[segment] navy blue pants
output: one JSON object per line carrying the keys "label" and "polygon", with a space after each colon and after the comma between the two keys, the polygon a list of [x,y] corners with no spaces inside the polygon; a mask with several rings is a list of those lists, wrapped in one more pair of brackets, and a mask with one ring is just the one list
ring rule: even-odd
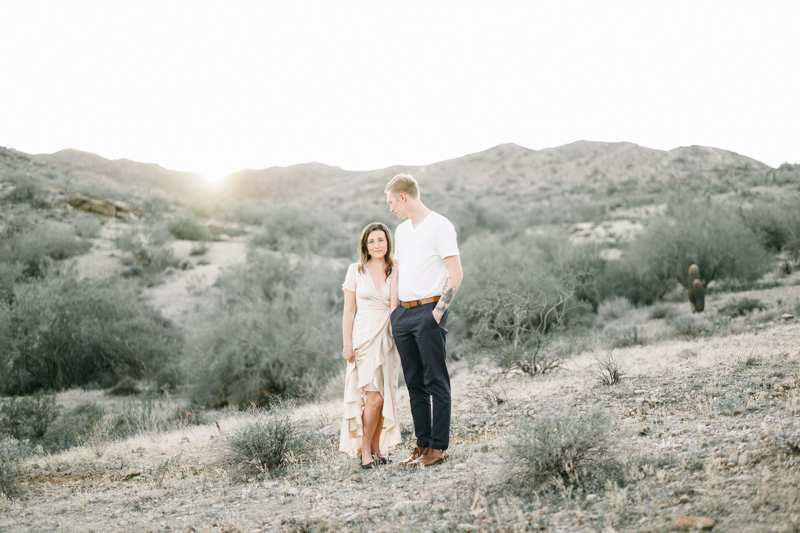
{"label": "navy blue pants", "polygon": [[436,302],[410,308],[399,306],[392,312],[391,318],[392,332],[401,360],[406,384],[409,392],[411,409],[418,446],[443,450],[448,449],[451,412],[451,395],[449,375],[445,360],[446,327],[449,311],[445,311],[440,323],[436,323],[432,313]]}

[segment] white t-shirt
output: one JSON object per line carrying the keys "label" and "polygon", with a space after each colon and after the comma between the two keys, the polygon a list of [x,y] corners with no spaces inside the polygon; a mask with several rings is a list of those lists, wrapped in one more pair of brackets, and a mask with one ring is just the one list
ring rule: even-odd
{"label": "white t-shirt", "polygon": [[413,301],[441,295],[448,278],[448,271],[444,263],[443,258],[459,255],[455,228],[449,220],[435,212],[431,212],[415,229],[411,220],[406,220],[397,227],[395,235],[395,255],[399,264],[399,273],[398,296],[400,301]]}

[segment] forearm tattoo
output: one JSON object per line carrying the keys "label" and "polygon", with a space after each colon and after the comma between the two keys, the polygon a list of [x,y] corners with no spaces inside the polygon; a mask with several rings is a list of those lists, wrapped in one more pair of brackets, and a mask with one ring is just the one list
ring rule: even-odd
{"label": "forearm tattoo", "polygon": [[443,312],[449,307],[455,296],[458,290],[458,286],[452,285],[452,278],[448,278],[448,280],[443,293],[437,305],[437,309]]}

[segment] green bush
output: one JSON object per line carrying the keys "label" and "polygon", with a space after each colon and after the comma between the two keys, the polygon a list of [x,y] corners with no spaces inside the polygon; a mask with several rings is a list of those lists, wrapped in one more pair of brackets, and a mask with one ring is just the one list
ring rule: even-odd
{"label": "green bush", "polygon": [[763,246],[772,251],[780,251],[788,243],[800,237],[800,202],[794,201],[766,202],[757,203],[750,208],[741,208],[740,213],[746,225],[757,235]]}
{"label": "green bush", "polygon": [[285,253],[310,254],[331,257],[357,257],[358,233],[362,228],[356,228],[352,231],[347,231],[340,217],[331,212],[324,212],[317,209],[287,205],[274,205],[264,215],[263,229],[252,237],[251,245]]}
{"label": "green bush", "polygon": [[74,222],[75,233],[82,238],[96,238],[100,236],[101,224],[97,217],[92,215],[88,215],[86,216],[81,216]]}
{"label": "green bush", "polygon": [[674,306],[668,303],[664,302],[660,302],[653,305],[649,310],[648,316],[650,320],[662,319],[671,317],[675,316],[675,310]]}
{"label": "green bush", "polygon": [[629,347],[646,344],[640,336],[640,332],[638,326],[630,326],[628,327],[607,327],[603,333],[603,337],[604,345],[609,349]]}
{"label": "green bush", "polygon": [[707,324],[703,320],[692,315],[685,315],[673,318],[670,323],[680,335],[690,338],[698,337],[708,332]]}
{"label": "green bush", "polygon": [[516,460],[517,474],[527,478],[538,478],[568,475],[577,469],[600,459],[605,450],[609,434],[610,422],[607,416],[598,407],[581,417],[576,417],[564,414],[542,414],[531,420],[525,420],[516,425],[509,443],[512,453]]}
{"label": "green bush", "polygon": [[170,222],[168,226],[170,232],[175,238],[183,240],[200,241],[205,241],[212,240],[212,235],[210,230],[196,219],[189,217],[182,217]]}
{"label": "green bush", "polygon": [[43,208],[49,205],[46,200],[45,193],[38,180],[32,177],[23,175],[12,176],[9,180],[16,185],[13,188],[5,197],[6,201],[17,203],[27,203],[34,207]]}
{"label": "green bush", "polygon": [[633,308],[630,302],[624,297],[613,297],[603,301],[598,308],[598,315],[601,320],[608,321],[620,318],[630,312]]}
{"label": "green bush", "polygon": [[672,218],[656,219],[625,253],[620,261],[609,263],[603,275],[604,292],[626,297],[633,303],[651,303],[665,295],[678,282],[685,286],[687,282],[686,272],[690,264],[699,265],[701,280],[705,286],[714,279],[752,282],[771,269],[772,258],[760,243],[758,238],[733,209],[723,206],[696,203],[679,205],[671,210]]}
{"label": "green bush", "polygon": [[749,297],[744,297],[728,302],[724,307],[719,310],[718,315],[727,316],[733,318],[746,315],[755,310],[765,310],[767,306],[757,299]]}
{"label": "green bush", "polygon": [[99,427],[106,416],[104,409],[95,403],[81,405],[63,413],[51,424],[47,432],[36,442],[42,445],[44,450],[49,453],[55,453],[88,442],[92,436],[96,434]]}
{"label": "green bush", "polygon": [[277,470],[298,461],[316,440],[316,434],[301,426],[296,422],[291,420],[290,414],[286,406],[278,405],[262,414],[256,414],[255,419],[247,423],[231,435],[228,439],[233,458],[236,462],[253,465],[265,472]]}
{"label": "green bush", "polygon": [[43,264],[51,260],[63,260],[86,252],[92,247],[90,242],[79,238],[67,229],[61,226],[49,224],[38,226],[28,223],[22,224],[8,228],[0,238],[0,263],[21,263],[23,267],[23,273],[29,277],[41,276],[43,271]]}
{"label": "green bush", "polygon": [[20,474],[19,467],[19,462],[29,455],[30,451],[24,442],[22,442],[12,437],[0,440],[0,492],[7,497],[11,498],[19,496],[22,491],[19,481]]}
{"label": "green bush", "polygon": [[553,344],[554,336],[567,326],[571,311],[581,306],[573,301],[574,283],[571,279],[560,281],[532,270],[506,269],[484,280],[484,286],[470,309],[470,313],[475,320],[472,330],[472,336],[466,351],[470,356],[485,355],[490,357],[502,368],[512,369],[517,368],[528,374],[543,374],[559,368],[563,361],[562,353]]}
{"label": "green bush", "polygon": [[127,263],[131,268],[122,274],[125,277],[141,276],[146,280],[152,279],[168,267],[177,267],[180,261],[166,244],[171,238],[171,234],[167,231],[166,227],[160,224],[149,226],[132,228],[116,237],[115,244],[120,250],[129,252],[133,255],[132,259],[128,258]]}
{"label": "green bush", "polygon": [[29,397],[8,398],[0,401],[0,432],[10,435],[19,440],[41,438],[46,432],[48,428],[59,415],[60,407],[56,405],[55,394],[45,394],[40,391]]}
{"label": "green bush", "polygon": [[181,333],[138,295],[136,287],[130,283],[113,278],[99,281],[81,281],[73,268],[62,272],[51,270],[41,282],[16,286],[13,305],[0,309],[0,316],[5,315],[7,350],[0,354],[0,366],[4,371],[0,376],[0,389],[12,394],[27,393],[40,389],[63,389],[95,382],[106,388],[127,375],[134,377],[153,376],[172,359],[181,348],[183,341]]}
{"label": "green bush", "polygon": [[317,386],[342,367],[340,329],[342,297],[340,286],[345,274],[326,260],[317,263],[299,262],[273,252],[251,253],[246,264],[219,278],[217,284],[221,290],[221,299],[208,315],[208,324],[187,348],[184,369],[192,377],[195,402],[210,405],[246,405],[252,402],[265,402],[273,395],[302,396],[315,391]]}
{"label": "green bush", "polygon": [[0,262],[0,302],[11,303],[13,300],[13,290],[17,282],[21,281],[24,277],[25,266],[21,263],[17,262],[8,263],[4,262]]}

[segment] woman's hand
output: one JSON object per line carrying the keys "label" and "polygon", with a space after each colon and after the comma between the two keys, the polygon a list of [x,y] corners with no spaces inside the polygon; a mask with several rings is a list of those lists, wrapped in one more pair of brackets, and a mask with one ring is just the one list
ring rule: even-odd
{"label": "woman's hand", "polygon": [[343,358],[346,360],[350,363],[354,363],[355,359],[355,356],[352,348],[350,347],[344,347],[343,352]]}

